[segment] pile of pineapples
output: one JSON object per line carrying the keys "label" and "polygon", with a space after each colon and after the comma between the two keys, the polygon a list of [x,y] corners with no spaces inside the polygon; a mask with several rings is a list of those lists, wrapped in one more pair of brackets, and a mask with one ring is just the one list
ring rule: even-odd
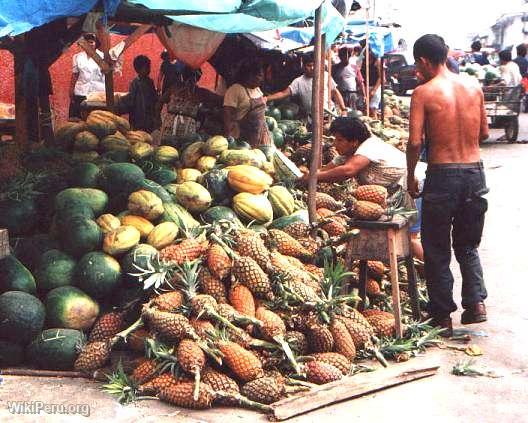
{"label": "pile of pineapples", "polygon": [[[149,298],[142,306],[137,321],[123,331],[127,310],[118,310],[102,315],[93,327],[88,341],[75,362],[75,369],[90,374],[108,364],[114,346],[121,344],[143,355],[133,366],[120,367],[105,388],[126,401],[146,395],[155,395],[162,400],[181,407],[206,408],[214,404],[237,404],[269,412],[268,405],[288,395],[314,386],[338,380],[350,373],[357,353],[362,350],[376,351],[375,337],[391,337],[394,332],[394,319],[391,313],[372,309],[362,314],[354,308],[359,299],[345,288],[350,275],[341,262],[321,268],[313,264],[314,251],[322,246],[309,237],[310,226],[296,221],[282,230],[270,229],[263,234],[247,229],[210,230],[206,238],[189,238],[161,250],[158,255],[151,258],[147,269],[141,269]],[[378,270],[384,273],[383,265],[378,263]]]}

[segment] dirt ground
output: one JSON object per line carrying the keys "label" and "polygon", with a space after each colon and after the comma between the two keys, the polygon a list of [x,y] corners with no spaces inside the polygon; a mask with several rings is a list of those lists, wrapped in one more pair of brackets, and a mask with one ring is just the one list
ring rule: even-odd
{"label": "dirt ground", "polygon": [[[483,356],[475,358],[476,365],[497,372],[501,378],[484,378],[458,377],[451,374],[452,365],[469,358],[461,352],[450,350],[429,350],[426,360],[435,359],[441,363],[440,371],[436,376],[383,391],[358,399],[337,404],[291,420],[291,422],[353,422],[366,421],[445,422],[484,423],[528,421],[526,406],[528,402],[528,311],[525,303],[528,293],[526,270],[528,227],[522,219],[528,209],[525,184],[528,179],[528,143],[507,144],[495,141],[502,133],[496,130],[482,148],[490,191],[488,195],[489,209],[481,252],[489,294],[487,303],[489,318],[487,323],[472,326],[473,342],[484,350]],[[100,391],[98,383],[79,379],[53,379],[4,376],[0,386],[0,422],[58,422],[89,421],[85,417],[58,415],[12,415],[7,408],[7,401],[41,401],[49,403],[90,404],[90,421],[137,422],[249,422],[266,421],[266,417],[246,410],[220,408],[204,411],[181,410],[154,400],[148,400],[124,407]],[[519,139],[528,141],[528,116],[524,114],[521,118],[521,133]],[[460,278],[453,258],[453,268],[456,276],[456,302],[460,303]],[[459,324],[460,310],[453,315],[456,329],[463,329]]]}

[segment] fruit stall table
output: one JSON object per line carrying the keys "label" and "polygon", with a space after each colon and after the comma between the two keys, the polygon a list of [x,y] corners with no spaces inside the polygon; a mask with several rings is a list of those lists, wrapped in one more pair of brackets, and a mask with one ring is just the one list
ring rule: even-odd
{"label": "fruit stall table", "polygon": [[409,220],[402,216],[396,214],[391,221],[355,221],[351,225],[359,230],[359,234],[351,238],[347,245],[346,258],[347,266],[351,267],[353,260],[360,260],[360,266],[359,280],[360,286],[360,295],[363,300],[359,308],[364,307],[366,296],[367,270],[367,260],[375,260],[390,264],[390,276],[396,333],[398,337],[402,337],[401,313],[398,272],[398,259],[403,259],[407,267],[409,290],[414,319],[419,319],[420,315],[415,268],[411,250],[411,242],[409,230]]}

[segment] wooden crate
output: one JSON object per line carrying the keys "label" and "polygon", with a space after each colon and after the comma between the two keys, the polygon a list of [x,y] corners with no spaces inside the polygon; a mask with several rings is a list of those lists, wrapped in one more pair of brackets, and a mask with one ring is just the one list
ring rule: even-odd
{"label": "wooden crate", "polygon": [[8,231],[9,230],[0,228],[0,259],[5,257],[10,254],[10,249],[9,242]]}

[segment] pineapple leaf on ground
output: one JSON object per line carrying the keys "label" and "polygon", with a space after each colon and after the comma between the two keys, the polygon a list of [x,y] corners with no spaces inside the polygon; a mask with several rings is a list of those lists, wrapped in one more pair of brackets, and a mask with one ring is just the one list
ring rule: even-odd
{"label": "pineapple leaf on ground", "polygon": [[134,383],[126,374],[123,369],[122,363],[120,360],[116,369],[111,375],[106,375],[108,382],[101,387],[103,391],[117,397],[118,402],[124,405],[136,401],[137,397],[136,392],[136,387]]}
{"label": "pineapple leaf on ground", "polygon": [[503,376],[497,374],[493,371],[488,371],[480,369],[475,366],[475,360],[470,359],[468,360],[459,362],[454,365],[451,373],[457,376],[468,376],[475,377],[480,376],[494,378],[499,378]]}

